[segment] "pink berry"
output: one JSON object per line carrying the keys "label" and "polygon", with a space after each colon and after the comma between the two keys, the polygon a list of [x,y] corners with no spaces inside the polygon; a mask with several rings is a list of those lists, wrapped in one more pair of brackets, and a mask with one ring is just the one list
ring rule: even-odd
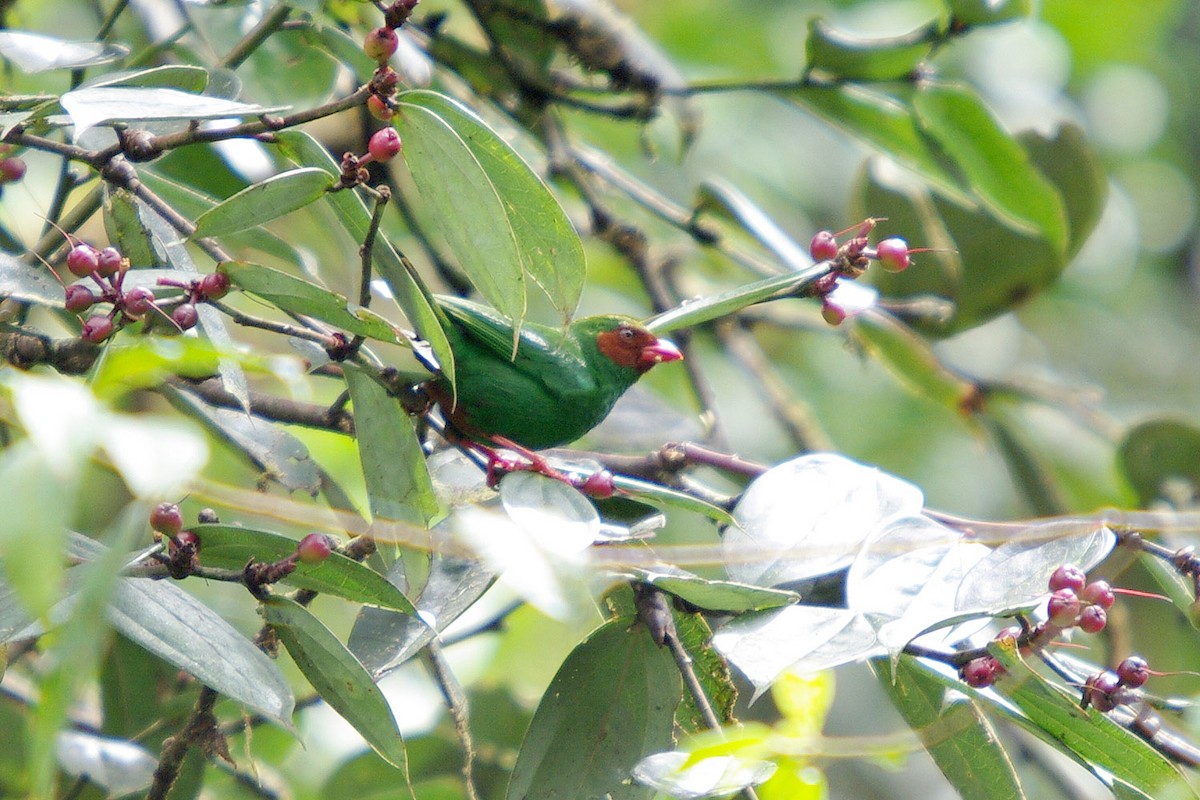
{"label": "pink berry", "polygon": [[848,314],[842,307],[826,298],[823,301],[821,311],[822,318],[829,324],[834,326],[838,326],[847,318]]}
{"label": "pink berry", "polygon": [[1115,595],[1110,585],[1106,581],[1100,580],[1089,584],[1082,589],[1081,597],[1085,602],[1093,604],[1105,609],[1111,608],[1115,601]]}
{"label": "pink berry", "polygon": [[1061,589],[1069,589],[1077,593],[1082,590],[1086,582],[1086,577],[1083,571],[1075,565],[1060,565],[1051,575],[1049,581],[1049,590],[1055,592]]}
{"label": "pink berry", "polygon": [[1083,608],[1079,615],[1078,624],[1081,629],[1087,633],[1093,634],[1097,633],[1105,628],[1107,623],[1107,615],[1105,610],[1099,605],[1090,605]]}
{"label": "pink berry", "polygon": [[1003,671],[998,662],[991,656],[982,656],[966,663],[961,669],[961,678],[971,687],[980,689],[989,687],[994,684],[997,678]]}
{"label": "pink berry", "polygon": [[125,314],[132,319],[140,319],[154,306],[155,296],[151,290],[145,287],[134,287],[123,294],[122,307]]}
{"label": "pink berry", "polygon": [[66,262],[69,272],[78,277],[86,277],[98,269],[99,259],[99,252],[89,245],[81,243],[73,247],[68,253]]}
{"label": "pink berry", "polygon": [[94,343],[98,343],[102,342],[112,334],[114,327],[112,320],[108,316],[98,315],[91,317],[83,323],[81,337],[86,341]]}
{"label": "pink berry", "polygon": [[378,95],[372,94],[368,99],[367,104],[368,110],[376,119],[386,122],[390,121],[394,115],[394,110]]}
{"label": "pink berry", "polygon": [[363,49],[368,57],[380,63],[386,62],[396,51],[398,46],[398,37],[394,30],[385,26],[381,26],[368,33],[364,40]]}
{"label": "pink berry", "polygon": [[179,506],[175,503],[163,502],[154,508],[150,514],[149,520],[152,529],[169,537],[178,535],[182,529],[183,519]]}
{"label": "pink berry", "polygon": [[580,491],[593,498],[604,499],[612,497],[615,492],[614,479],[613,474],[607,470],[600,470],[589,475],[579,487]]}
{"label": "pink berry", "polygon": [[814,260],[818,262],[831,260],[837,257],[838,251],[838,244],[834,235],[831,231],[825,230],[817,232],[810,241],[810,254]]}
{"label": "pink berry", "polygon": [[26,164],[22,159],[13,157],[0,159],[0,183],[4,183],[20,181],[24,176],[26,172]]}
{"label": "pink berry", "polygon": [[98,255],[97,271],[103,276],[107,277],[116,274],[122,266],[122,255],[116,248],[109,246],[102,249]]}
{"label": "pink berry", "polygon": [[402,146],[400,136],[393,127],[385,127],[373,134],[368,143],[368,152],[377,162],[387,162],[400,153]]}
{"label": "pink berry", "polygon": [[185,331],[195,327],[198,321],[198,313],[195,306],[190,303],[183,303],[175,308],[172,312],[172,319],[179,328]]}
{"label": "pink berry", "polygon": [[76,313],[81,313],[96,303],[96,297],[92,291],[86,286],[79,284],[75,284],[65,287],[65,306],[67,310]]}
{"label": "pink berry", "polygon": [[1077,617],[1080,612],[1081,605],[1078,596],[1070,589],[1060,589],[1052,594],[1048,601],[1047,610],[1050,623],[1059,628],[1068,628],[1074,625]]}
{"label": "pink berry", "polygon": [[1148,664],[1143,658],[1136,656],[1129,656],[1118,665],[1116,672],[1121,684],[1133,688],[1138,688],[1144,685],[1150,676]]}
{"label": "pink berry", "polygon": [[204,275],[199,282],[199,292],[204,298],[212,300],[218,300],[224,297],[228,293],[231,283],[229,278],[225,273],[215,272]]}
{"label": "pink berry", "polygon": [[297,547],[297,554],[300,561],[311,564],[319,563],[328,558],[332,551],[331,543],[328,537],[321,534],[313,533],[302,538]]}
{"label": "pink berry", "polygon": [[889,272],[901,272],[908,268],[910,264],[908,245],[905,240],[900,238],[890,238],[879,242],[876,248],[876,256],[881,266]]}
{"label": "pink berry", "polygon": [[193,555],[199,553],[201,546],[201,539],[192,531],[186,530],[169,537],[169,544],[168,548],[170,553],[174,554],[181,548],[187,548],[191,550]]}

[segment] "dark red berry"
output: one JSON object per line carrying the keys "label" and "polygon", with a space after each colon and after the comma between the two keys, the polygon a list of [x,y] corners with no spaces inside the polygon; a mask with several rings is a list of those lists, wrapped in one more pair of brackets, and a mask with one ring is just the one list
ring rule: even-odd
{"label": "dark red berry", "polygon": [[1003,671],[998,662],[991,656],[981,656],[966,663],[961,669],[961,676],[965,683],[974,688],[980,689],[989,687],[994,684],[997,678]]}
{"label": "dark red berry", "polygon": [[194,327],[198,321],[198,313],[195,305],[188,303],[183,303],[175,308],[172,312],[171,316],[176,325],[182,330],[188,330]]}
{"label": "dark red berry", "polygon": [[182,530],[183,518],[178,505],[170,502],[162,502],[151,511],[149,519],[151,528],[169,537],[176,536]]}
{"label": "dark red berry", "polygon": [[4,183],[20,181],[24,176],[26,172],[26,164],[22,159],[13,157],[0,159],[0,183]]}
{"label": "dark red berry", "polygon": [[825,230],[817,232],[810,241],[810,254],[815,261],[819,262],[835,259],[838,253],[838,244],[834,235],[831,231]]}
{"label": "dark red berry", "polygon": [[99,259],[99,252],[89,245],[81,243],[73,247],[68,253],[66,262],[69,272],[78,277],[86,277],[98,269]]}
{"label": "dark red berry", "polygon": [[1110,585],[1106,581],[1100,580],[1091,583],[1084,587],[1081,593],[1081,597],[1086,603],[1090,603],[1105,609],[1111,608],[1115,601],[1115,595]]}
{"label": "dark red berry", "polygon": [[1083,608],[1079,615],[1078,624],[1081,629],[1087,633],[1097,633],[1105,628],[1107,623],[1107,615],[1105,609],[1098,605],[1090,605]]}
{"label": "dark red berry", "polygon": [[107,277],[116,274],[122,266],[122,255],[116,248],[109,246],[99,251],[98,257],[97,270],[101,275]]}
{"label": "dark red berry", "polygon": [[311,564],[321,562],[328,558],[332,551],[332,546],[328,536],[321,534],[313,533],[302,538],[297,547],[297,554],[300,561]]}
{"label": "dark red berry", "polygon": [[364,40],[363,49],[368,57],[380,63],[386,62],[396,51],[398,46],[398,37],[394,30],[385,26],[381,26],[368,33]]}
{"label": "dark red berry", "polygon": [[377,162],[387,162],[400,153],[402,146],[400,136],[393,127],[386,127],[373,134],[369,141],[368,152]]}
{"label": "dark red berry", "polygon": [[1113,672],[1103,672],[1089,677],[1085,683],[1083,701],[1084,708],[1090,704],[1099,711],[1106,712],[1113,710],[1117,704],[1114,694],[1120,686],[1119,678]]}
{"label": "dark red berry", "polygon": [[1148,664],[1143,658],[1136,656],[1130,656],[1123,660],[1117,667],[1116,672],[1121,684],[1131,688],[1138,688],[1144,685],[1150,676]]}
{"label": "dark red berry", "polygon": [[83,323],[81,337],[86,341],[94,343],[98,343],[102,342],[112,334],[114,327],[112,320],[108,316],[97,315],[90,318]]}
{"label": "dark red berry", "polygon": [[86,286],[79,284],[75,284],[65,287],[65,306],[67,310],[76,313],[81,313],[96,303],[96,297],[92,291]]}
{"label": "dark red berry", "polygon": [[615,492],[614,477],[612,473],[607,470],[600,470],[590,474],[579,487],[580,491],[593,498],[604,499],[612,497]]}
{"label": "dark red berry", "polygon": [[375,118],[385,122],[390,121],[394,115],[394,110],[378,95],[372,94],[368,99],[367,104],[368,110]]}
{"label": "dark red berry", "polygon": [[218,300],[224,297],[228,293],[231,283],[229,277],[224,273],[216,272],[204,275],[199,282],[199,292],[204,298],[212,300]]}
{"label": "dark red berry", "polygon": [[900,238],[891,238],[880,241],[876,247],[876,256],[881,266],[889,272],[902,272],[910,266],[909,250],[906,241]]}
{"label": "dark red berry", "polygon": [[1069,589],[1079,594],[1086,582],[1086,577],[1083,571],[1075,565],[1060,565],[1052,574],[1049,579],[1049,590],[1055,592],[1061,589]]}
{"label": "dark red berry", "polygon": [[1050,623],[1059,628],[1068,628],[1074,625],[1077,617],[1080,612],[1081,606],[1078,596],[1070,589],[1060,589],[1052,594],[1048,601],[1047,610]]}
{"label": "dark red berry", "polygon": [[122,307],[125,314],[132,319],[140,319],[154,306],[155,296],[151,290],[145,287],[134,287],[124,293],[122,301]]}

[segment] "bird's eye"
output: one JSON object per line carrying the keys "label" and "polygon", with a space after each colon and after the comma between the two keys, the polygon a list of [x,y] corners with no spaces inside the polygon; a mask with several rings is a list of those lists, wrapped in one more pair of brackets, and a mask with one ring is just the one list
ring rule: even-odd
{"label": "bird's eye", "polygon": [[622,325],[618,329],[618,334],[625,342],[632,342],[636,336],[636,332],[630,327]]}

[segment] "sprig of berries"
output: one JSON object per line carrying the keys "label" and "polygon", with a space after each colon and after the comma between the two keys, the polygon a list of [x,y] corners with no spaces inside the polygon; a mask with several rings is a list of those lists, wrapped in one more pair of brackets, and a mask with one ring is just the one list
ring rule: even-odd
{"label": "sprig of berries", "polygon": [[[812,236],[809,247],[810,254],[816,262],[830,262],[831,271],[810,285],[809,293],[822,300],[821,315],[827,323],[835,326],[874,303],[857,297],[848,300],[837,295],[848,286],[845,281],[858,279],[866,270],[872,261],[877,261],[883,269],[892,272],[901,272],[911,265],[911,254],[925,250],[909,248],[905,240],[897,237],[888,238],[871,247],[869,237],[882,218],[868,218],[858,225],[836,233],[823,229]],[[842,243],[838,239],[852,232],[851,236]]]}
{"label": "sprig of berries", "polygon": [[399,39],[396,31],[408,20],[419,0],[397,0],[384,10],[384,24],[368,32],[363,43],[363,51],[371,59],[377,62],[379,66],[369,85],[370,95],[367,102],[370,113],[382,121],[389,121],[393,115],[395,107],[394,98],[399,79],[398,75],[388,66],[388,62],[398,49]]}
{"label": "sprig of berries", "polygon": [[389,126],[376,131],[369,139],[367,153],[360,155],[348,152],[344,153],[340,167],[341,171],[338,188],[348,188],[367,183],[370,177],[366,165],[372,162],[386,163],[402,152],[402,143],[399,135],[395,128]]}

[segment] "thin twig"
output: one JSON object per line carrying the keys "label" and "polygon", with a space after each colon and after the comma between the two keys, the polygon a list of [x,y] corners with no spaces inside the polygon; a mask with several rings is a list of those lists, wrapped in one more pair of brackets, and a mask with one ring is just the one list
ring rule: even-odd
{"label": "thin twig", "polygon": [[206,686],[201,689],[192,713],[181,731],[176,735],[165,740],[157,768],[154,773],[152,785],[145,796],[146,800],[163,800],[178,777],[185,756],[189,748],[203,737],[214,731],[215,719],[212,712],[218,696],[216,691]]}
{"label": "thin twig", "polygon": [[221,61],[218,66],[224,68],[235,70],[272,34],[282,26],[291,12],[290,6],[286,3],[280,2],[264,15],[260,21],[233,47]]}
{"label": "thin twig", "polygon": [[470,730],[469,709],[468,699],[460,684],[451,671],[442,651],[441,645],[435,639],[430,641],[425,650],[425,660],[429,665],[434,679],[442,693],[455,725],[456,732],[464,751],[464,756],[461,772],[469,800],[480,800],[474,777],[475,750]]}

